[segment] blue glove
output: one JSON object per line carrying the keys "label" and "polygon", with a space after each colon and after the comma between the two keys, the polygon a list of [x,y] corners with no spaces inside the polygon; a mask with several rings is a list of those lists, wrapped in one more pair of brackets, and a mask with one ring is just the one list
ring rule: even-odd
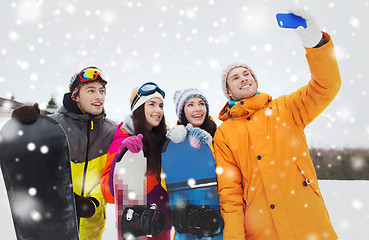
{"label": "blue glove", "polygon": [[207,145],[211,145],[212,143],[212,137],[208,132],[204,130],[199,128],[195,128],[190,124],[189,123],[186,127],[189,132],[189,141],[191,146],[198,149],[207,144]]}

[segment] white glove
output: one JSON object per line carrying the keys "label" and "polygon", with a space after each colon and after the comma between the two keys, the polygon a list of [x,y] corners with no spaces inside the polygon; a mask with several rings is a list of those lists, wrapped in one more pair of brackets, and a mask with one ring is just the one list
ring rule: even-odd
{"label": "white glove", "polygon": [[310,13],[302,9],[292,9],[288,12],[301,17],[305,19],[306,21],[307,27],[305,28],[301,26],[299,26],[296,30],[303,43],[303,45],[307,48],[312,48],[316,46],[320,41],[322,39],[323,35],[320,29],[316,23],[314,19],[310,14]]}
{"label": "white glove", "polygon": [[172,142],[177,143],[181,142],[186,138],[187,134],[187,130],[185,126],[183,125],[176,125],[168,131],[166,135]]}

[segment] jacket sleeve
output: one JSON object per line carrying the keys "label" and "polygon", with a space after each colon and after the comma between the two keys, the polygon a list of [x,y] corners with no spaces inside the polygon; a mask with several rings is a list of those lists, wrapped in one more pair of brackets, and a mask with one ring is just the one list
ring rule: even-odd
{"label": "jacket sleeve", "polygon": [[244,224],[244,209],[243,196],[242,175],[231,151],[227,145],[224,135],[221,128],[218,128],[215,134],[214,141],[215,160],[217,171],[218,190],[221,212],[223,218],[225,223],[223,234],[224,239],[245,239]]}
{"label": "jacket sleeve", "polygon": [[117,137],[115,136],[113,141],[111,144],[107,153],[107,157],[106,164],[102,172],[100,179],[100,184],[101,190],[105,199],[108,203],[114,204],[114,198],[110,190],[109,185],[109,172],[113,161],[117,153],[118,154],[119,147],[121,142],[128,137],[129,137],[129,135],[121,133],[119,133],[119,137],[115,138]]}
{"label": "jacket sleeve", "polygon": [[313,120],[327,107],[337,94],[341,85],[341,80],[338,66],[334,50],[334,46],[330,37],[327,33],[324,33],[324,37],[327,43],[320,47],[316,48],[306,48],[306,56],[309,66],[311,74],[311,78],[307,85],[288,95],[279,98],[278,100],[282,100],[291,113],[293,118],[297,125],[301,125],[305,127],[308,124]]}
{"label": "jacket sleeve", "polygon": [[112,153],[108,153],[107,155],[107,159],[106,164],[101,175],[100,180],[101,190],[103,194],[103,195],[107,202],[113,204],[114,202],[114,198],[111,192],[110,193],[109,182],[109,173],[112,162],[116,154],[116,152]]}

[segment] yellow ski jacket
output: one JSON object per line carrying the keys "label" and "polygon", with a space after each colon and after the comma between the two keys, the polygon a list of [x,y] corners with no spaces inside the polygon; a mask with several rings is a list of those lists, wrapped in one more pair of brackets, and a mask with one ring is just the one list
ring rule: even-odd
{"label": "yellow ski jacket", "polygon": [[95,214],[90,218],[79,218],[79,234],[80,240],[100,240],[105,229],[106,215],[106,202],[100,188],[100,175],[106,164],[107,153],[110,143],[112,142],[114,133],[117,126],[114,122],[106,118],[104,113],[98,116],[81,115],[77,114],[62,106],[58,112],[49,116],[57,121],[64,129],[68,138],[70,151],[72,177],[74,193],[84,197],[92,197],[98,201],[94,201],[96,209]]}

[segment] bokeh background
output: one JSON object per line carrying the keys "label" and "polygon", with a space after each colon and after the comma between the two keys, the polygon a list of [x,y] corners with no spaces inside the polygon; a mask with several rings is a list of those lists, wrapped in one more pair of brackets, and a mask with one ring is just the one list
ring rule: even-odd
{"label": "bokeh background", "polygon": [[0,6],[0,27],[2,34],[0,41],[0,97],[13,98],[17,101],[30,103],[39,102],[44,108],[52,96],[60,107],[63,95],[68,89],[70,77],[83,68],[92,65],[97,66],[103,70],[108,80],[108,89],[105,109],[109,118],[120,123],[129,112],[129,96],[133,88],[147,81],[155,81],[167,93],[165,112],[169,126],[174,126],[176,119],[172,98],[175,90],[193,87],[201,89],[210,102],[210,113],[216,119],[226,100],[221,91],[220,74],[223,68],[230,63],[237,61],[245,62],[253,68],[259,80],[259,90],[270,94],[275,98],[293,91],[306,84],[310,76],[304,49],[296,33],[292,30],[278,28],[275,14],[293,8],[304,8],[310,11],[321,28],[332,36],[335,45],[343,83],[339,94],[332,103],[306,130],[309,146],[333,148],[346,147],[369,147],[369,111],[366,106],[369,101],[368,61],[369,23],[369,4],[368,0],[348,1],[320,1],[316,0],[298,1],[256,1],[184,0],[180,1],[166,0],[136,1],[114,0],[67,1],[21,0],[17,1],[1,1]]}
{"label": "bokeh background", "polygon": [[[369,70],[367,58],[369,54],[369,0],[350,1],[300,0],[271,1],[217,0],[152,0],[148,1],[104,0],[55,0],[51,1],[37,0],[0,1],[0,97],[27,103],[38,102],[44,109],[52,97],[60,107],[64,93],[68,91],[70,76],[88,66],[97,66],[103,70],[108,81],[105,109],[108,117],[120,123],[129,112],[129,98],[132,88],[148,81],[154,81],[166,92],[165,111],[168,126],[174,126],[177,119],[173,102],[173,95],[176,90],[192,87],[202,89],[210,104],[210,114],[216,119],[226,100],[221,90],[220,73],[227,64],[238,61],[246,63],[253,68],[259,80],[259,90],[275,97],[290,93],[306,84],[310,75],[301,41],[293,30],[279,28],[274,14],[293,8],[303,8],[311,12],[321,29],[329,33],[333,39],[342,79],[342,86],[338,95],[325,111],[306,128],[306,138],[311,149],[318,149],[312,153],[318,160],[321,155],[330,156],[332,162],[324,165],[327,169],[317,175],[322,176],[329,171],[337,172],[330,167],[340,163],[346,169],[341,160],[346,158],[363,173],[363,166],[368,167],[369,129]],[[334,225],[341,239],[368,239],[369,210],[366,204],[369,200],[368,181],[362,181],[321,181],[321,187]],[[3,214],[0,228],[6,239],[15,239],[5,189],[1,183],[0,206]],[[107,230],[103,239],[115,239],[114,208],[109,205]],[[359,158],[346,157],[354,149],[359,149]],[[314,162],[317,169],[323,164]]]}

